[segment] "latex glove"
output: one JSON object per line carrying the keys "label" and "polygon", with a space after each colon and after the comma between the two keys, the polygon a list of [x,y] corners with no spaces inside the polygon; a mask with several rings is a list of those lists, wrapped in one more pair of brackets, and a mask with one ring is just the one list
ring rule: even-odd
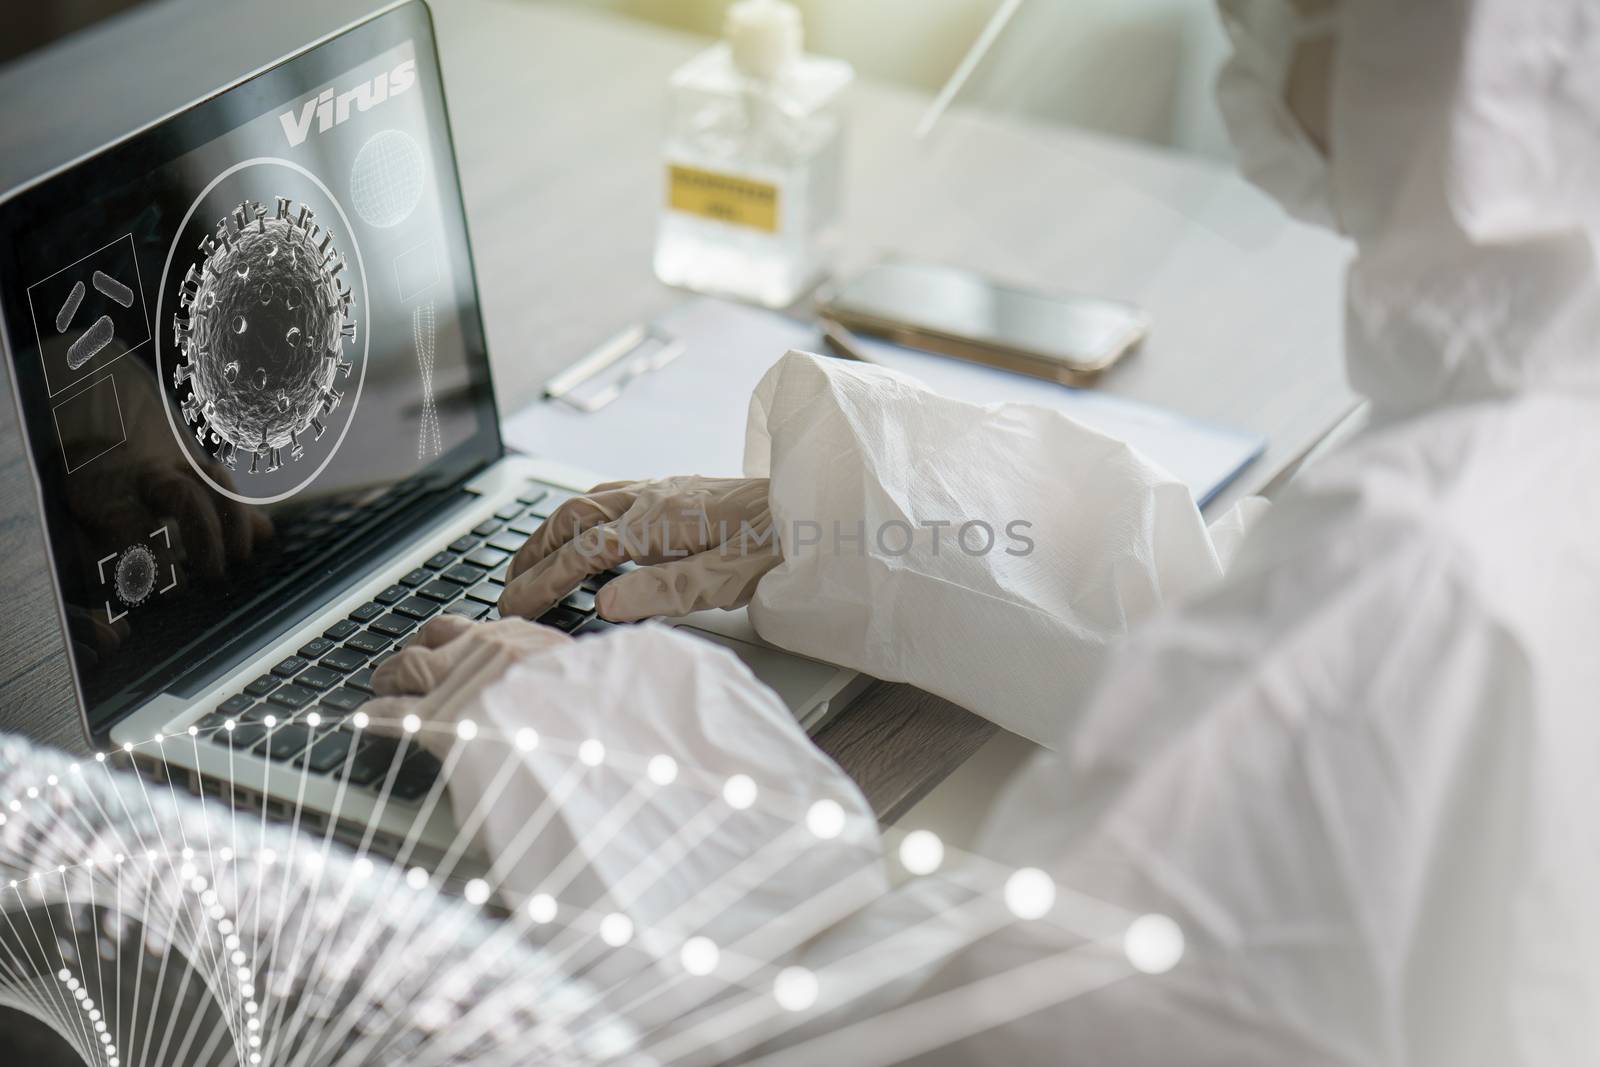
{"label": "latex glove", "polygon": [[587,495],[565,501],[528,540],[510,564],[508,584],[499,604],[502,615],[539,616],[588,578],[629,561],[646,565],[606,584],[597,595],[598,610],[607,620],[630,621],[655,616],[676,616],[703,609],[741,607],[751,599],[759,579],[783,560],[772,526],[767,480],[684,476],[649,482],[611,482],[595,486]]}
{"label": "latex glove", "polygon": [[572,643],[573,638],[559,630],[518,619],[504,619],[482,625],[457,616],[443,615],[428,621],[408,646],[373,672],[373,686],[380,699],[368,703],[364,708],[376,732],[397,733],[406,714],[417,714],[423,721],[442,728],[420,731],[418,740],[437,754],[451,745],[455,723],[477,705],[480,694],[519,661],[531,655]]}

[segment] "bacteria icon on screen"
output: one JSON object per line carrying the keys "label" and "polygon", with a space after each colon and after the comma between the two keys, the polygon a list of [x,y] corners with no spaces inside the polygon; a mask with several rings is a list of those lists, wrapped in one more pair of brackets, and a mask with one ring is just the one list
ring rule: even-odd
{"label": "bacteria icon on screen", "polygon": [[181,410],[202,446],[216,446],[212,456],[227,469],[236,470],[242,452],[252,453],[248,473],[280,469],[286,446],[293,462],[305,454],[304,433],[319,441],[326,429],[322,420],[336,410],[344,396],[334,386],[352,372],[344,350],[357,336],[352,293],[341,276],[346,267],[332,232],[320,229],[311,210],[278,196],[274,214],[249,199],[221,219],[214,235],[203,239],[201,260],[191,265],[181,284],[173,329],[182,360],[174,369],[173,387],[189,389]]}

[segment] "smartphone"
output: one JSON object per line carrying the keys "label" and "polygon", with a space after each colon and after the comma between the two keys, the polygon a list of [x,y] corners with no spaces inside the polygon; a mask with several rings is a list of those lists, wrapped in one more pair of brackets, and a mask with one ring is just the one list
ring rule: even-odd
{"label": "smartphone", "polygon": [[903,262],[886,262],[864,269],[821,300],[818,312],[851,330],[892,340],[906,345],[1069,384],[1081,384],[1111,366],[1144,338],[1149,325],[1143,310],[1125,302],[1085,296],[1057,296],[1000,285],[976,273],[961,269]]}

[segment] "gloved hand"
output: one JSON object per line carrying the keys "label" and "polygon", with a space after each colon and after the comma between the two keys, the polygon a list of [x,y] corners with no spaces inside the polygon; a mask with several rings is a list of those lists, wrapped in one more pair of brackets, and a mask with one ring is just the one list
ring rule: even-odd
{"label": "gloved hand", "polygon": [[768,480],[682,476],[651,482],[611,482],[595,486],[587,495],[564,502],[528,540],[510,564],[508,583],[499,605],[502,615],[539,616],[587,578],[629,561],[645,565],[606,584],[597,595],[598,612],[609,620],[630,621],[658,615],[676,616],[707,608],[735,608],[748,603],[760,578],[782,561],[768,505]]}
{"label": "gloved hand", "polygon": [[453,726],[458,719],[473,712],[484,690],[502,677],[511,666],[530,655],[571,643],[574,638],[556,629],[510,618],[480,625],[457,616],[443,615],[428,621],[405,649],[375,670],[372,683],[379,698],[364,706],[375,731],[396,734],[405,715],[415,713],[425,722],[447,728],[422,731],[418,739],[426,747],[447,750],[453,737]]}

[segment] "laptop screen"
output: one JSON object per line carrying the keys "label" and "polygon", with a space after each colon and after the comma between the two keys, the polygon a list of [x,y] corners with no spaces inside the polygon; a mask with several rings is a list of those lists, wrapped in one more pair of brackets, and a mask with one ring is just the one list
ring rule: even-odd
{"label": "laptop screen", "polygon": [[94,733],[162,690],[183,692],[316,607],[317,599],[459,495],[460,482],[500,455],[498,426],[440,80],[426,8],[411,3],[347,31],[26,189],[0,206],[0,303],[12,378],[42,499],[46,537],[67,622],[77,682]]}

